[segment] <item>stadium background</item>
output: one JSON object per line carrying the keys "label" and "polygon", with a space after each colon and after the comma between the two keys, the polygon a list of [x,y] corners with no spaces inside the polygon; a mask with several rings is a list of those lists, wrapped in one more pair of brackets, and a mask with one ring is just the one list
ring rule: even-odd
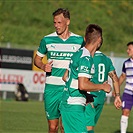
{"label": "stadium background", "polygon": [[[114,62],[117,67],[118,64],[118,71],[120,71],[120,66],[123,60],[123,59],[127,58],[126,49],[126,43],[133,40],[133,0],[116,0],[112,1],[108,0],[75,0],[71,1],[61,0],[57,1],[51,0],[34,0],[36,1],[28,0],[23,1],[5,0],[1,0],[0,3],[0,47],[3,48],[22,50],[26,51],[28,50],[33,52],[32,54],[33,56],[43,36],[48,34],[54,31],[52,15],[52,12],[59,7],[68,8],[71,14],[71,19],[70,30],[73,32],[84,36],[84,32],[86,27],[89,23],[96,23],[100,25],[103,29],[103,35],[104,41],[101,50],[109,56],[114,57]],[[7,101],[1,101],[1,109],[2,113],[0,121],[3,124],[0,124],[0,130],[3,133],[20,133],[18,132],[37,133],[46,132],[47,128],[43,129],[47,126],[44,120],[46,118],[40,118],[40,112],[42,117],[44,114],[37,109],[38,111],[39,118],[42,120],[42,123],[39,121],[40,125],[35,121],[35,126],[28,124],[30,121],[34,120],[29,113],[34,115],[36,112],[36,108],[32,107],[35,105],[43,111],[43,103],[34,103],[33,101],[38,99],[38,95],[32,93],[30,97],[32,100],[28,103],[29,105],[27,106],[22,103],[14,103],[11,98],[14,96],[13,93],[9,93]],[[105,105],[106,111],[103,112],[103,115],[97,129],[97,133],[103,133],[103,127],[106,133],[116,133],[119,128],[119,122],[120,112],[116,111],[112,111],[114,108],[111,103],[109,106]],[[17,109],[16,114],[20,115],[20,111],[24,116],[27,114],[27,118],[25,122],[20,118],[23,122],[18,121],[13,125],[13,121],[16,120],[14,115],[12,108]],[[133,120],[133,114],[131,114],[130,124],[128,129],[129,133],[133,133],[133,126],[132,128]],[[35,112],[28,110],[28,106],[31,107]],[[108,117],[111,123],[109,123],[104,117]],[[17,123],[23,125],[21,129]],[[38,70],[32,66],[32,70]],[[1,100],[2,98],[2,93],[0,92]],[[21,106],[25,106],[25,108],[21,109]],[[10,118],[9,114],[13,114]],[[34,118],[38,120],[38,116]],[[106,123],[101,126],[101,123]],[[45,123],[43,128],[43,122]],[[123,91],[124,86],[121,90]],[[25,112],[26,109],[28,113]],[[120,59],[119,61],[116,59]],[[13,112],[11,113],[10,110]],[[29,119],[28,114],[30,117]],[[26,123],[27,125],[23,124]]]}

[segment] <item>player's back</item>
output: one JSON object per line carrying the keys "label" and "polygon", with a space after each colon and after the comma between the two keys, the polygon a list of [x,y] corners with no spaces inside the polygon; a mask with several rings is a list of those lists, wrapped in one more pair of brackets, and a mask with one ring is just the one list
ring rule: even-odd
{"label": "player's back", "polygon": [[83,77],[91,78],[94,72],[93,65],[94,67],[92,56],[91,56],[89,51],[84,47],[83,47],[75,53],[74,54],[71,59],[71,61],[69,67],[69,77],[66,83],[66,88],[64,89],[62,103],[61,108],[62,110],[65,105],[65,109],[66,109],[74,111],[76,109],[83,108],[83,110],[86,103],[86,98],[83,92],[82,94],[81,92],[78,88],[78,77],[85,76]]}
{"label": "player's back", "polygon": [[[96,51],[96,52],[93,58],[94,65],[95,69],[95,73],[91,81],[97,84],[102,84],[106,81],[108,80],[108,76],[109,72],[114,71],[112,70],[116,70],[115,69],[112,62],[110,58],[105,55],[101,52],[100,51]],[[95,102],[102,103],[103,103],[105,99],[104,99],[106,95],[104,91],[98,91],[96,92],[91,92],[89,93],[93,94],[97,96],[95,99]]]}
{"label": "player's back", "polygon": [[93,58],[95,69],[95,73],[92,79],[93,82],[98,84],[102,84],[103,83],[107,80],[108,80],[108,74],[109,72],[114,70],[114,67],[110,58],[105,55],[101,52],[100,51],[96,51],[96,52]]}

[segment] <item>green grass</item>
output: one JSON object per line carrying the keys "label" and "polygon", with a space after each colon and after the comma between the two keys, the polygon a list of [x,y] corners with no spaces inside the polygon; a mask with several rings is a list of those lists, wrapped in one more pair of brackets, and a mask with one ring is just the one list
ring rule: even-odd
{"label": "green grass", "polygon": [[1,128],[0,128],[2,133],[25,133],[23,132],[30,133],[46,133],[47,131],[47,124],[44,111],[43,110],[43,103],[41,102],[25,102],[7,101],[1,101],[1,112],[0,114],[2,115],[1,120]]}
{"label": "green grass", "polygon": [[[121,110],[115,110],[117,109],[113,106],[115,105],[105,105],[102,113],[97,125],[95,129],[96,133],[120,133],[120,124]],[[132,112],[129,118],[129,123],[127,133],[133,133],[133,112]]]}
{"label": "green grass", "polygon": [[132,41],[133,29],[133,0],[57,0],[59,1],[53,0],[0,0],[0,47],[6,47],[7,43],[10,41],[11,47],[15,48],[30,49],[37,49],[40,42],[43,36],[48,34],[54,31],[52,14],[56,9],[60,7],[67,8],[70,10],[71,18],[70,30],[73,32],[84,36],[86,26],[91,23],[95,23],[99,25],[103,28],[103,35],[104,41],[101,50],[108,53],[112,51],[116,54],[117,53],[122,54],[119,56],[126,55],[126,44],[130,41]]}
{"label": "green grass", "polygon": [[[5,100],[7,101],[0,101],[0,121],[0,133],[47,133],[48,128],[46,119],[44,111],[43,102],[30,101],[28,102],[18,102],[10,100]],[[96,127],[95,130],[96,133],[120,133],[119,130],[119,123],[121,114],[121,110],[116,110],[114,106],[112,104],[108,105],[105,104],[102,114]],[[129,119],[128,133],[133,133],[133,111]]]}

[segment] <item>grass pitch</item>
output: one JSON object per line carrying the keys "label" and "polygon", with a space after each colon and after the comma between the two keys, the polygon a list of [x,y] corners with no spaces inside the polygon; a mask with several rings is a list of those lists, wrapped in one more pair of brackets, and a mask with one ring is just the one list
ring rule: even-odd
{"label": "grass pitch", "polygon": [[[43,102],[34,101],[24,102],[18,102],[10,100],[5,100],[7,101],[0,101],[0,133],[48,133],[48,129],[47,122],[44,111]],[[95,129],[95,133],[120,133],[119,128],[119,123],[121,114],[121,110],[116,110],[114,106],[112,104],[108,105],[105,104],[103,111],[97,125]],[[128,132],[126,133],[133,133],[133,112],[132,112],[130,117],[129,120]]]}

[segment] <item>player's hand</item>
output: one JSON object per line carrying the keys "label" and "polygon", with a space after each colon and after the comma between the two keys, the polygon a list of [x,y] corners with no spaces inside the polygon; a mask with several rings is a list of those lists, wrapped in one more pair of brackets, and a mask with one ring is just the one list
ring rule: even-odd
{"label": "player's hand", "polygon": [[114,107],[115,105],[116,109],[120,109],[122,105],[122,103],[120,97],[121,96],[116,96],[114,102]]}
{"label": "player's hand", "polygon": [[94,102],[94,97],[98,97],[96,96],[95,95],[86,93],[86,104],[93,102]]}
{"label": "player's hand", "polygon": [[43,70],[46,72],[51,72],[52,68],[52,65],[53,61],[48,62],[47,64],[43,64],[41,68]]}
{"label": "player's hand", "polygon": [[104,89],[103,90],[107,93],[111,92],[111,85],[107,83],[109,82],[106,81],[102,84],[104,85]]}

